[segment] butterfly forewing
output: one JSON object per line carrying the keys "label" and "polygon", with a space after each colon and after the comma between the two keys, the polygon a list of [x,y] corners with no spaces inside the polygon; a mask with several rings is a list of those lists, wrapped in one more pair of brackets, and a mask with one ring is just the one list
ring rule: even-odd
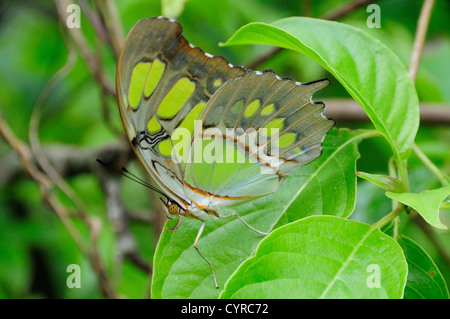
{"label": "butterfly forewing", "polygon": [[183,143],[190,143],[190,139],[171,140],[177,129],[183,128],[193,135],[194,120],[198,120],[209,99],[220,86],[230,79],[242,76],[246,71],[242,68],[232,66],[223,57],[214,57],[189,44],[182,34],[182,30],[179,24],[164,18],[149,18],[138,22],[129,33],[118,61],[116,83],[120,112],[127,135],[138,157],[146,169],[164,190],[183,198],[182,182],[184,174],[184,166],[173,160],[173,149],[181,147]]}

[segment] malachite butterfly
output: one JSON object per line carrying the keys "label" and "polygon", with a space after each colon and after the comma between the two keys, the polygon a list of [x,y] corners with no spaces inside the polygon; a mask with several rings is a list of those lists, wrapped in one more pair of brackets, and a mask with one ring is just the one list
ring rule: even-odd
{"label": "malachite butterfly", "polygon": [[194,246],[202,257],[210,264],[216,286],[218,287],[212,264],[198,251],[197,244],[206,222],[211,219],[235,216],[250,228],[262,234],[244,221],[237,213],[240,203],[275,192],[284,179],[296,169],[319,157],[325,135],[333,126],[334,122],[323,116],[323,103],[312,101],[312,94],[330,83],[326,79],[308,83],[296,82],[288,78],[281,78],[271,71],[256,71],[234,66],[222,57],[213,56],[192,45],[183,37],[181,26],[175,21],[161,17],[139,20],[128,34],[118,60],[116,81],[117,97],[122,121],[128,138],[139,160],[165,194],[161,200],[168,218],[178,218],[177,229],[182,218],[191,218],[202,221]]}

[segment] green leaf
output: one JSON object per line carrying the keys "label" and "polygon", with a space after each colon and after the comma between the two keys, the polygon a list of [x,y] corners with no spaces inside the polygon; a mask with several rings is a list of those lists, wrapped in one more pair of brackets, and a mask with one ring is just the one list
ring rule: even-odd
{"label": "green leaf", "polygon": [[445,280],[434,262],[421,246],[409,238],[402,236],[398,241],[404,252],[408,265],[408,272],[407,283],[405,288],[404,299],[449,299],[449,294]]}
{"label": "green leaf", "polygon": [[439,209],[440,203],[446,199],[450,194],[450,186],[448,186],[433,190],[428,190],[424,191],[419,194],[413,193],[398,193],[386,192],[386,196],[390,198],[398,201],[408,206],[413,208],[431,225],[437,228],[444,229],[448,227],[441,223],[439,219]]}
{"label": "green leaf", "polygon": [[450,201],[446,201],[442,203],[440,207],[442,209],[450,209]]}
{"label": "green leaf", "polygon": [[[235,218],[222,220],[213,220],[208,222],[198,244],[199,249],[212,263],[221,289],[215,289],[209,265],[201,258],[192,246],[201,223],[194,220],[184,220],[176,232],[167,231],[167,227],[172,227],[175,221],[171,221],[162,234],[155,251],[152,285],[152,298],[214,298],[218,297],[224,284],[241,263],[251,255],[264,237],[252,231]],[[354,208],[355,196],[355,163],[359,155],[355,147],[362,139],[373,136],[374,131],[364,131],[332,130],[325,139],[323,155],[317,160],[299,169],[294,176],[287,178],[276,193],[242,205],[236,208],[236,212],[255,228],[262,231],[267,231],[286,222],[313,214],[331,214],[339,216],[349,216]],[[312,209],[302,209],[302,200],[307,200]],[[320,196],[315,195],[318,189]]]}
{"label": "green leaf", "polygon": [[188,0],[161,0],[161,7],[162,15],[168,18],[177,18],[182,14],[184,10],[185,4]]}
{"label": "green leaf", "polygon": [[400,246],[390,237],[369,225],[332,216],[312,216],[279,228],[261,242],[254,256],[243,263],[227,283],[221,298],[401,298],[407,278],[407,264]]}
{"label": "green leaf", "polygon": [[379,174],[373,174],[362,172],[356,172],[357,176],[361,178],[365,179],[378,186],[388,191],[395,192],[395,193],[404,192],[404,187],[402,183],[397,179],[393,177]]}
{"label": "green leaf", "polygon": [[363,108],[376,128],[390,143],[397,161],[404,165],[409,156],[419,124],[419,105],[416,91],[407,70],[398,57],[384,44],[360,30],[342,23],[302,17],[293,17],[276,21],[272,25],[263,23],[252,23],[240,28],[224,45],[260,44],[273,45],[297,51],[314,59],[337,79]]}

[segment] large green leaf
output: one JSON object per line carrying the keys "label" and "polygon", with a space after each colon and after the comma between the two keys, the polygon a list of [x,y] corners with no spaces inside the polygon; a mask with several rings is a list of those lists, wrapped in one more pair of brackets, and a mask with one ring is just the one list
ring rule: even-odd
{"label": "large green leaf", "polygon": [[[176,232],[164,230],[157,247],[154,259],[154,273],[152,283],[152,298],[214,298],[218,296],[226,281],[242,262],[250,256],[258,244],[264,237],[250,230],[235,218],[208,222],[197,247],[213,264],[221,289],[215,289],[209,265],[200,257],[192,246],[201,222],[190,220],[184,220]],[[340,216],[349,216],[353,210],[355,198],[355,162],[359,155],[355,148],[360,140],[373,135],[373,131],[364,131],[332,130],[327,136],[324,142],[324,153],[319,159],[298,170],[295,175],[288,178],[276,193],[237,207],[237,213],[245,219],[249,224],[262,231],[270,231],[276,224],[280,225],[287,221],[315,214],[334,214]],[[307,198],[312,206],[311,210],[301,209],[301,203],[297,203],[297,198]],[[336,208],[325,212],[321,207],[331,208],[328,203],[336,203]],[[317,185],[321,185],[320,196],[316,196]],[[341,194],[345,194],[345,200],[342,200]],[[290,214],[284,215],[289,208]],[[294,213],[293,208],[299,210]]]}
{"label": "large green leaf", "polygon": [[384,44],[360,30],[342,23],[302,17],[293,17],[277,21],[271,24],[259,23],[252,23],[240,28],[224,45],[260,44],[273,45],[294,50],[311,57],[336,77],[358,103],[362,106],[376,128],[391,144],[396,159],[403,165],[409,156],[419,124],[419,105],[416,91],[405,67],[397,56]]}
{"label": "large green leaf", "polygon": [[407,278],[407,264],[400,246],[390,237],[369,225],[332,216],[311,216],[279,228],[261,242],[255,255],[243,263],[227,283],[221,298],[401,298]]}
{"label": "large green leaf", "polygon": [[450,194],[450,186],[448,186],[433,190],[427,190],[422,192],[418,194],[414,193],[398,193],[386,192],[387,197],[393,199],[413,208],[431,225],[437,228],[444,229],[448,227],[441,223],[439,216],[439,209],[440,203],[446,199]]}
{"label": "large green leaf", "polygon": [[423,248],[409,238],[402,236],[398,241],[404,252],[408,265],[408,275],[404,298],[407,299],[448,299],[449,295],[445,280],[434,262],[429,255],[425,252]]}

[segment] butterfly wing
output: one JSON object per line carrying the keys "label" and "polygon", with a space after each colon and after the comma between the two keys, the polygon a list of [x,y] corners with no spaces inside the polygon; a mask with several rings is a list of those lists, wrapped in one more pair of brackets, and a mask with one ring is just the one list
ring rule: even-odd
{"label": "butterfly wing", "polygon": [[170,138],[181,127],[193,133],[195,119],[198,120],[209,99],[221,85],[230,79],[242,76],[246,71],[242,68],[232,66],[223,57],[214,57],[191,45],[182,35],[182,28],[177,22],[159,17],[140,20],[129,32],[118,60],[116,85],[119,108],[125,130],[135,152],[147,171],[165,192],[174,196],[181,202],[180,198],[184,198],[183,183],[184,167],[171,156],[176,143]]}
{"label": "butterfly wing", "polygon": [[[276,191],[282,179],[299,167],[308,163],[320,156],[322,143],[326,133],[333,127],[334,122],[326,118],[322,113],[324,107],[322,103],[312,101],[312,94],[329,84],[328,79],[309,83],[299,83],[286,78],[281,79],[271,71],[252,71],[239,78],[229,81],[219,88],[207,103],[201,117],[202,124],[192,141],[192,155],[203,151],[203,162],[193,161],[185,166],[185,192],[197,202],[207,206],[214,202],[224,206],[232,199],[242,199],[264,195]],[[234,128],[235,136],[231,137],[223,132]],[[198,189],[204,190],[203,194],[199,194]],[[235,160],[227,162],[227,157]],[[234,151],[231,157],[228,151]],[[210,164],[204,162],[215,162]],[[213,127],[217,132],[212,131]]]}

